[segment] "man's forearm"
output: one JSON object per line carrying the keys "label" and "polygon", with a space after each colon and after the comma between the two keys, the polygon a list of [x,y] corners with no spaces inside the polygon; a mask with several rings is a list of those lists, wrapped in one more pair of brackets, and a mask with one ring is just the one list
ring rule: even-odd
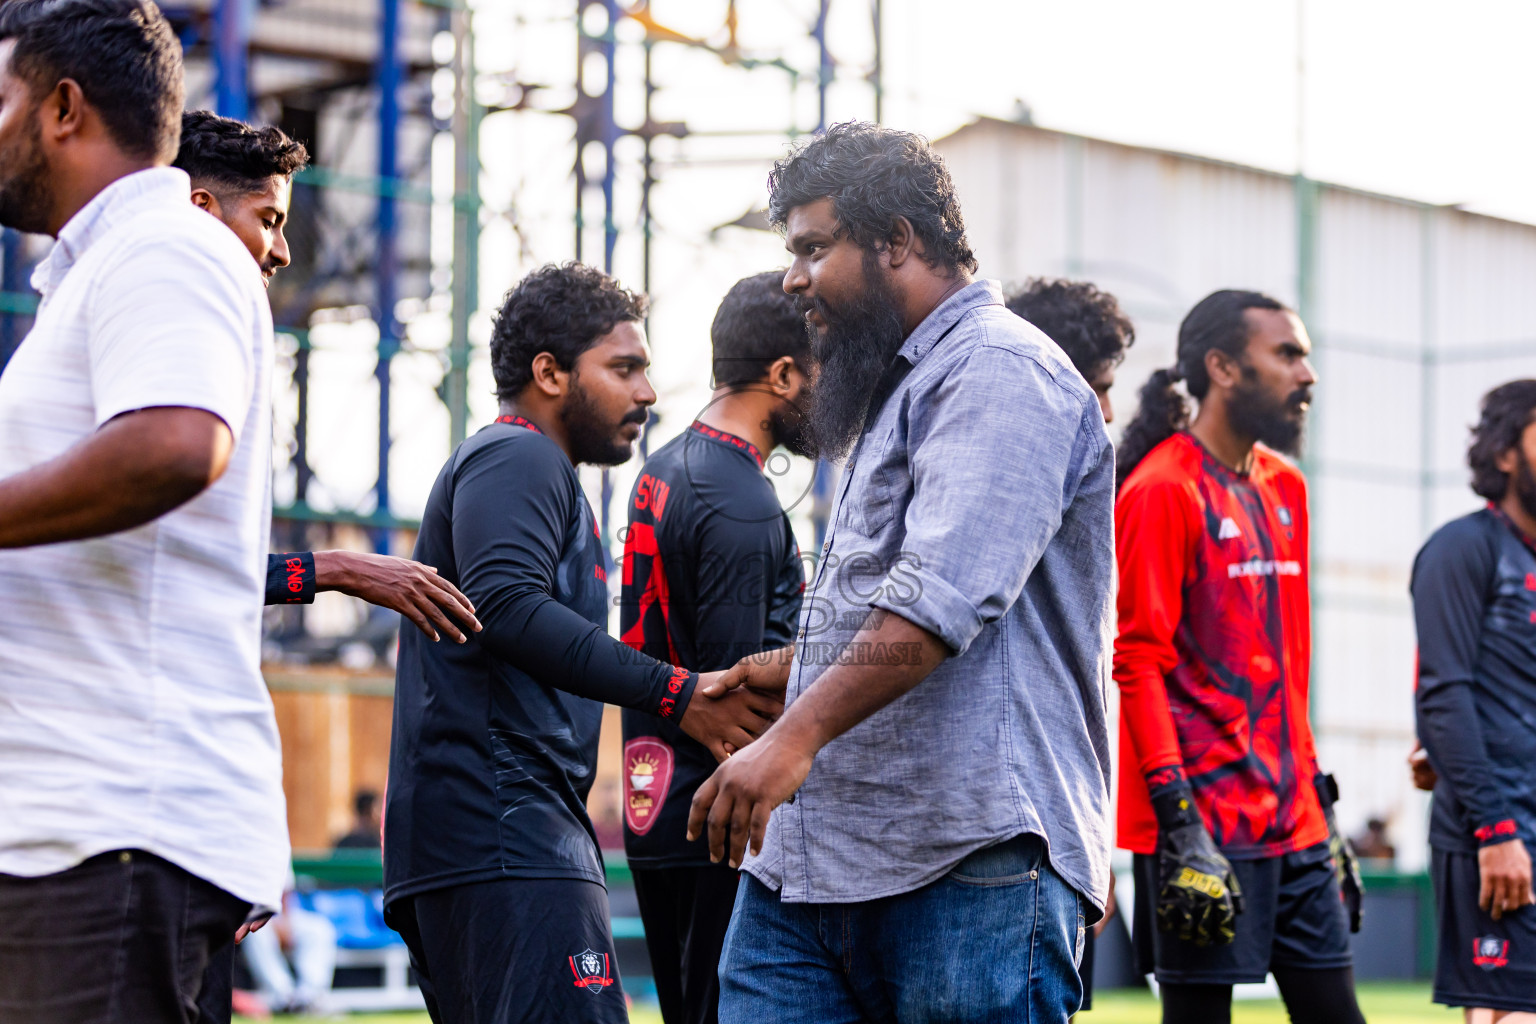
{"label": "man's forearm", "polygon": [[212,413],[186,408],[154,408],[126,414],[105,424],[97,432],[55,458],[0,481],[0,548],[16,548],[91,538],[131,529],[156,519],[196,496],[222,474],[234,445],[227,426]]}
{"label": "man's forearm", "polygon": [[950,653],[949,648],[935,635],[894,613],[876,609],[847,649],[906,651],[915,645],[919,657],[898,659],[892,664],[861,664],[852,660],[831,667],[793,703],[770,731],[813,752],[919,685]]}

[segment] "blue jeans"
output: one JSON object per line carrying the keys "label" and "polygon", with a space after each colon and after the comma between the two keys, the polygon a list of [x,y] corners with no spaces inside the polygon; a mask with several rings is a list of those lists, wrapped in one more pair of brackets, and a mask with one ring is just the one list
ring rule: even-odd
{"label": "blue jeans", "polygon": [[854,904],[796,904],[780,902],[778,895],[750,875],[743,874],[720,965],[720,1024],[837,1024],[858,1022],[1028,1024],[1064,1023],[1079,1007],[1083,991],[1077,973],[1085,926],[1083,899],[1050,868],[1040,836],[1023,835],[971,854],[941,879],[909,893]]}

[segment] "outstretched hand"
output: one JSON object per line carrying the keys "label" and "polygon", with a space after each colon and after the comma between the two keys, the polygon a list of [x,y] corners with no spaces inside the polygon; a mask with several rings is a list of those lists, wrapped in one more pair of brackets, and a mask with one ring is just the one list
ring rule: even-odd
{"label": "outstretched hand", "polygon": [[788,800],[806,780],[815,752],[794,741],[789,734],[777,729],[723,763],[699,788],[691,804],[686,835],[690,841],[707,832],[709,853],[713,863],[725,859],[732,868],[739,868],[749,843],[752,854],[760,853],[771,810]]}
{"label": "outstretched hand", "polygon": [[682,730],[705,746],[719,762],[745,747],[764,732],[783,711],[782,695],[762,692],[745,682],[746,672],[740,663],[728,670],[702,674],[679,723]]}
{"label": "outstretched hand", "polygon": [[764,694],[776,696],[781,703],[785,694],[795,648],[790,646],[746,656],[730,669],[701,676],[696,693],[709,697],[718,697],[735,688],[744,686]]}
{"label": "outstretched hand", "polygon": [[399,612],[434,642],[440,639],[439,630],[460,644],[467,640],[455,619],[477,632],[482,628],[474,613],[473,605],[454,585],[439,576],[436,569],[408,559],[383,555],[337,550],[314,552],[316,589],[340,591],[375,605]]}

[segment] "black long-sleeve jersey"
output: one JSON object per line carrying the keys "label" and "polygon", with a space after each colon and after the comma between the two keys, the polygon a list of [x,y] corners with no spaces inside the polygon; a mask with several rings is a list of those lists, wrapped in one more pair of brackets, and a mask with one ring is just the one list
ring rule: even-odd
{"label": "black long-sleeve jersey", "polygon": [[[743,439],[697,423],[649,457],[631,495],[622,571],[621,634],[623,641],[648,655],[702,672],[726,669],[746,655],[791,644],[805,587],[799,553],[788,519],[762,469],[762,453]],[[657,868],[709,864],[706,838],[686,842],[686,820],[695,791],[717,766],[711,753],[671,723],[640,711],[624,711],[623,791],[626,851],[632,865]]]}
{"label": "black long-sleeve jersey", "polygon": [[1445,524],[1426,543],[1415,559],[1411,584],[1419,651],[1416,711],[1418,734],[1440,779],[1433,793],[1430,841],[1435,848],[1463,852],[1518,836],[1528,844],[1536,841],[1536,669],[1536,546],[1493,506]]}
{"label": "black long-sleeve jersey", "polygon": [[384,840],[385,901],[445,886],[506,877],[604,879],[599,850],[585,806],[596,763],[602,701],[635,708],[675,723],[682,717],[698,676],[646,656],[607,636],[607,583],[601,540],[574,468],[557,445],[520,418],[503,418],[458,446],[429,493],[414,558],[433,565],[472,600],[484,629],[463,644],[430,641],[414,629],[401,630]]}

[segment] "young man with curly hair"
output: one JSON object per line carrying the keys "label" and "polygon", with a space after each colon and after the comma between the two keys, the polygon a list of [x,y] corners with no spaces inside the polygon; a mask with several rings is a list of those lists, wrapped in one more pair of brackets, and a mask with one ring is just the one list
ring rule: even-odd
{"label": "young man with curly hair", "polygon": [[649,355],[641,325],[647,302],[595,269],[575,263],[536,269],[507,294],[493,325],[490,350],[502,415],[455,449],[430,492],[415,553],[472,599],[484,628],[463,644],[432,644],[413,631],[401,635],[384,834],[386,920],[404,936],[433,1020],[453,1024],[628,1020],[614,959],[602,860],[585,804],[593,778],[604,701],[671,721],[719,759],[751,742],[781,707],[780,697],[739,686],[741,670],[698,674],[654,659],[607,635],[609,564],[575,468],[581,464],[616,465],[628,460],[656,397],[646,377]]}
{"label": "young man with curly hair", "polygon": [[1114,414],[1109,395],[1115,381],[1115,373],[1135,337],[1133,324],[1121,310],[1115,295],[1100,290],[1092,282],[1034,278],[1006,298],[1006,307],[1041,330],[1062,349],[1096,394],[1106,425],[1113,422]]}
{"label": "young man with curly hair", "polygon": [[1486,507],[1445,524],[1424,544],[1415,561],[1410,585],[1418,639],[1417,732],[1436,774],[1430,832],[1439,942],[1434,987],[1434,1001],[1464,1008],[1468,1024],[1536,1022],[1536,896],[1532,889],[1532,851],[1536,846],[1536,584],[1536,380],[1516,380],[1486,394],[1468,453],[1473,489]]}
{"label": "young man with curly hair", "polygon": [[1108,888],[1108,749],[1105,702],[1111,622],[1113,456],[1094,392],[1050,339],[1005,309],[997,283],[971,279],[975,268],[951,176],[925,140],[909,133],[852,122],[832,127],[777,165],[770,179],[770,211],[793,258],[783,288],[800,299],[820,369],[811,411],[812,438],[829,458],[849,457],[794,646],[760,659],[754,673],[789,687],[789,708],[758,742],[721,765],[695,796],[688,830],[707,835],[711,855],[744,869],[721,966],[720,1019],[727,1024],[828,1021],[1064,1021],[1079,1005],[1078,963],[1085,928],[1101,915]]}

